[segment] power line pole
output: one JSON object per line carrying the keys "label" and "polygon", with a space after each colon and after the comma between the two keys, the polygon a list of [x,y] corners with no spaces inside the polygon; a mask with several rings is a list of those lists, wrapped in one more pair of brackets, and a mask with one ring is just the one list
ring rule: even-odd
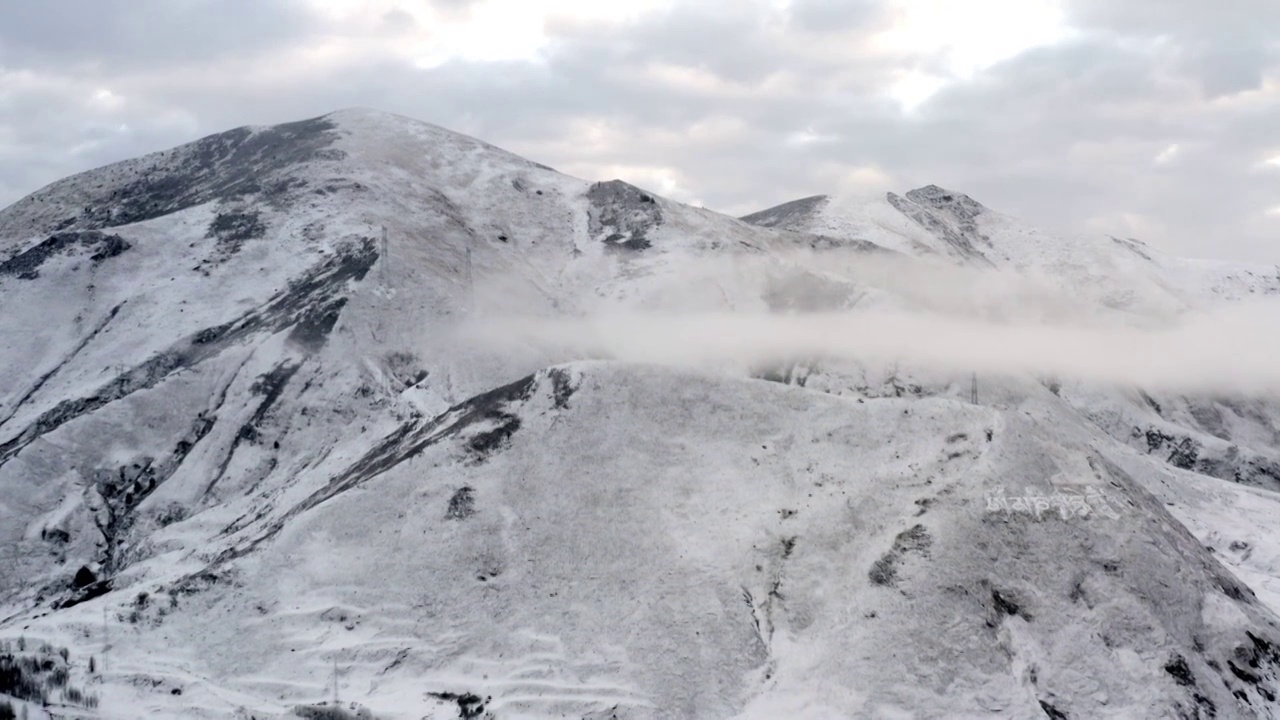
{"label": "power line pole", "polygon": [[473,281],[472,258],[472,250],[469,245],[466,250],[465,283],[466,283],[468,298],[468,312],[473,313],[475,309],[475,297]]}
{"label": "power line pole", "polygon": [[381,229],[382,230],[381,239],[381,272],[380,272],[382,283],[385,289],[387,283],[389,256],[389,248],[387,228],[384,224]]}
{"label": "power line pole", "polygon": [[104,636],[103,659],[103,675],[107,674],[109,670],[109,652],[111,648],[108,625],[108,608],[103,606],[103,626]]}
{"label": "power line pole", "polygon": [[978,404],[978,386],[976,372],[972,373],[971,386],[971,400],[972,404]]}
{"label": "power line pole", "polygon": [[338,668],[336,654],[333,661],[333,701],[335,708],[339,703]]}

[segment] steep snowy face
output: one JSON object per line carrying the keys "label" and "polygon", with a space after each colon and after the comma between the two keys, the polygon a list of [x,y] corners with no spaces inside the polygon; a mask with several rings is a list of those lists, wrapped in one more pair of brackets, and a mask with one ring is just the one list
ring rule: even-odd
{"label": "steep snowy face", "polygon": [[352,110],[270,128],[242,128],[60,181],[0,212],[0,616],[0,633],[69,647],[71,686],[93,686],[101,717],[272,717],[340,695],[382,717],[604,717],[1127,716],[1155,713],[1227,717],[1262,714],[1277,690],[1280,547],[1265,529],[1276,513],[1280,414],[1271,398],[1197,398],[1047,379],[985,377],[981,402],[971,402],[965,377],[811,357],[730,377],[619,362],[565,364],[556,346],[513,340],[495,350],[454,331],[461,320],[585,318],[612,311],[794,313],[934,302],[857,266],[930,261],[1036,275],[1078,292],[1087,307],[1134,319],[1280,289],[1275,269],[1211,266],[1164,258],[1131,241],[1056,239],[936,186],[867,201],[815,196],[739,220],[673,202],[622,181],[584,182],[443,128],[380,112]]}
{"label": "steep snowy face", "polygon": [[482,353],[450,339],[449,327],[460,317],[477,314],[573,315],[604,305],[767,304],[752,287],[691,288],[680,268],[688,257],[758,254],[797,242],[791,234],[757,229],[720,215],[675,204],[621,182],[581,182],[468,137],[397,116],[354,109],[280,127],[239,129],[57,182],[0,213],[0,300],[5,308],[0,360],[0,556],[12,571],[0,575],[0,592],[60,603],[82,594],[67,581],[84,566],[109,579],[132,564],[151,531],[178,518],[280,489],[344,443],[366,449],[380,431],[410,417],[429,415],[550,362],[542,351]]}

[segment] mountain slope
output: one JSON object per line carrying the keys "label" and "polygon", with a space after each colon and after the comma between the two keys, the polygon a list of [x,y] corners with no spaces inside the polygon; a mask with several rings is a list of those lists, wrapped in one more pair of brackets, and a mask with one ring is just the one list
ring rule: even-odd
{"label": "mountain slope", "polygon": [[[769,227],[821,234],[838,244],[861,238],[912,255],[1013,271],[1034,278],[1038,286],[1074,300],[1067,312],[1092,307],[1136,324],[1159,323],[1186,313],[1210,309],[1234,301],[1280,296],[1280,266],[1200,261],[1166,256],[1133,239],[1054,236],[991,210],[964,195],[930,185],[899,196],[889,192],[885,198],[808,197],[745,217],[745,221]],[[1254,397],[1232,394],[1186,396],[1148,388],[1104,388],[1068,382],[1058,383],[1073,406],[1122,443],[1162,457],[1177,467],[1273,490],[1280,490],[1280,405],[1273,396]]]}
{"label": "mountain slope", "polygon": [[283,126],[241,129],[59,181],[0,213],[0,587],[0,634],[67,646],[70,682],[99,696],[88,717],[278,717],[337,695],[382,717],[990,717],[1273,716],[1280,658],[1280,545],[1265,529],[1280,501],[1269,479],[1280,453],[1280,414],[1272,398],[1201,398],[1072,380],[984,376],[981,403],[968,401],[968,375],[819,357],[771,368],[680,369],[632,363],[578,345],[513,337],[493,346],[456,331],[489,320],[588,319],[620,311],[774,313],[917,306],[922,300],[878,268],[927,261],[1049,279],[1082,291],[1081,308],[1135,322],[1275,289],[1270,269],[1202,265],[1160,257],[1130,243],[1058,240],[934,186],[862,204],[811,198],[740,220],[678,204],[621,181],[583,182],[440,127],[371,111],[350,110]]}

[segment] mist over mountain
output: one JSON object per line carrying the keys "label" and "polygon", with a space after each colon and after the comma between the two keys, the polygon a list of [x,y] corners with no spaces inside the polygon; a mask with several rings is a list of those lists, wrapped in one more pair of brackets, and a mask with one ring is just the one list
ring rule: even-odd
{"label": "mist over mountain", "polygon": [[242,128],[61,180],[0,211],[0,685],[31,717],[446,718],[1276,717],[1280,666],[1280,373],[1273,364],[1280,267],[1191,260],[1164,255],[1134,238],[1054,236],[936,185],[874,197],[810,196],[739,218],[681,204],[621,180],[582,181],[466,136],[395,115],[355,108],[284,125]]}

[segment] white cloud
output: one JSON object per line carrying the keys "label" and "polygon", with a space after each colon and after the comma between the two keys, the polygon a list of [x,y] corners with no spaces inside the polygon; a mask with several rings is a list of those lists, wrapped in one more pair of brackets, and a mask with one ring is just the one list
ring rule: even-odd
{"label": "white cloud", "polygon": [[1165,165],[1172,163],[1178,156],[1181,150],[1179,144],[1175,143],[1169,145],[1153,159],[1156,164]]}
{"label": "white cloud", "polygon": [[940,59],[938,71],[904,70],[886,91],[908,113],[951,82],[969,80],[982,71],[1030,49],[1064,41],[1073,35],[1059,0],[898,0],[890,0],[894,19],[891,27],[872,38],[873,47],[882,53],[895,56],[904,55]]}
{"label": "white cloud", "polygon": [[[537,61],[542,53],[554,40],[557,32],[576,27],[611,26],[632,22],[648,13],[670,8],[675,0],[630,0],[624,3],[605,3],[588,0],[479,0],[459,9],[435,8],[429,4],[415,13],[407,12],[399,0],[307,0],[315,13],[326,21],[335,33],[365,36],[369,44],[379,46],[389,54],[408,57],[418,69],[430,70],[452,61],[482,62]],[[383,31],[388,17],[414,19],[390,37]]]}
{"label": "white cloud", "polygon": [[784,141],[788,146],[800,146],[800,147],[817,144],[833,142],[839,140],[839,136],[832,134],[824,134],[818,133],[808,128],[788,134]]}
{"label": "white cloud", "polygon": [[92,98],[93,103],[102,109],[108,111],[113,111],[121,109],[125,103],[125,98],[112,92],[110,89],[102,88],[94,92]]}
{"label": "white cloud", "polygon": [[915,71],[900,72],[897,78],[887,90],[888,96],[898,103],[904,112],[910,113],[934,95],[947,84],[947,80],[939,76]]}
{"label": "white cloud", "polygon": [[978,72],[1029,49],[1062,41],[1070,35],[1061,2],[1057,0],[969,0],[963,3],[952,0],[892,0],[896,18],[892,27],[877,38],[877,43],[889,50],[926,54],[943,53],[946,70],[957,78],[969,78]]}

